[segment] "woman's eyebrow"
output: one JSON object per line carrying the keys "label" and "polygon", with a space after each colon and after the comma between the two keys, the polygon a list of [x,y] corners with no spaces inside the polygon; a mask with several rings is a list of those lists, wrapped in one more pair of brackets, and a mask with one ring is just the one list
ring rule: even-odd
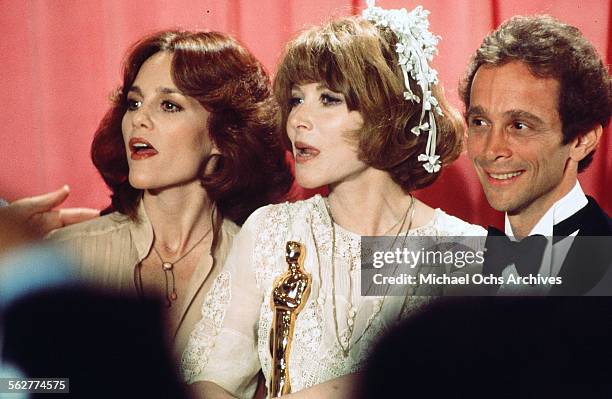
{"label": "woman's eyebrow", "polygon": [[175,88],[163,87],[158,87],[156,91],[160,93],[167,94],[178,94],[183,95],[183,93],[179,90]]}
{"label": "woman's eyebrow", "polygon": [[132,92],[134,93],[142,96],[142,90],[137,86],[132,86],[128,91],[128,92]]}

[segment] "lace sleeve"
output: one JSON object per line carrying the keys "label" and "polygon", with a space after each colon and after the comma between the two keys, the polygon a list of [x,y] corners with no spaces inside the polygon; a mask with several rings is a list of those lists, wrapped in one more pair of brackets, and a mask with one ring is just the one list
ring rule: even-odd
{"label": "lace sleeve", "polygon": [[181,370],[184,380],[188,383],[193,383],[197,375],[201,373],[204,365],[208,363],[208,357],[213,344],[213,340],[218,334],[221,328],[227,306],[231,297],[230,286],[230,274],[225,271],[219,274],[215,280],[211,289],[204,299],[202,310],[202,317],[199,322],[195,325],[194,330],[190,333],[189,340],[181,359]]}
{"label": "lace sleeve", "polygon": [[257,328],[263,295],[255,279],[253,252],[258,220],[262,212],[255,212],[245,223],[242,229],[235,238],[231,249],[221,272],[203,303],[202,317],[191,334],[183,356],[181,366],[184,379],[189,383],[200,381],[212,381],[237,397],[252,397],[257,383],[257,374],[261,367],[257,351]]}

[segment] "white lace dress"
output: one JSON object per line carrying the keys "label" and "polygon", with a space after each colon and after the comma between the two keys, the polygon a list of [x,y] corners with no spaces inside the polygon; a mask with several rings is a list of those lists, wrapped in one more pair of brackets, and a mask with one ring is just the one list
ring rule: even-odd
{"label": "white lace dress", "polygon": [[[360,236],[335,225],[335,288],[332,287],[332,228],[323,197],[318,195],[305,201],[268,206],[257,210],[246,222],[235,240],[224,267],[203,305],[203,317],[192,332],[182,360],[183,376],[188,383],[205,380],[214,382],[237,397],[251,398],[256,387],[256,377],[260,368],[268,379],[271,368],[269,339],[273,315],[270,301],[273,280],[286,270],[285,245],[289,239],[305,243],[306,251],[304,265],[312,277],[312,289],[306,305],[297,317],[289,363],[292,391],[297,391],[359,370],[372,347],[373,341],[399,320],[426,301],[428,297],[366,297],[360,295]],[[436,208],[434,218],[426,225],[410,231],[409,235],[432,236],[486,236],[486,230],[479,226],[469,224]],[[332,293],[335,289],[336,318],[334,319]]]}

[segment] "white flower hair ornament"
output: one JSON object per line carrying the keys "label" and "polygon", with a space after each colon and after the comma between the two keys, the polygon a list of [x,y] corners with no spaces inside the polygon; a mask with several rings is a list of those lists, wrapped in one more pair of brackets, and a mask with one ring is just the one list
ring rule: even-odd
{"label": "white flower hair ornament", "polygon": [[[375,0],[366,0],[367,8],[362,12],[362,17],[377,26],[389,28],[397,36],[398,42],[396,46],[400,66],[403,74],[405,89],[404,98],[415,103],[422,103],[422,107],[418,125],[412,128],[411,132],[417,136],[423,131],[428,131],[428,138],[425,153],[418,155],[418,161],[424,162],[423,167],[430,173],[436,173],[441,169],[440,156],[435,154],[437,140],[436,133],[436,124],[433,112],[443,115],[442,110],[432,92],[432,86],[438,83],[437,71],[429,66],[429,62],[437,52],[436,46],[440,38],[429,31],[428,11],[419,6],[409,12],[405,9],[392,9],[388,10],[375,6]],[[410,77],[421,87],[422,99],[410,89]]]}

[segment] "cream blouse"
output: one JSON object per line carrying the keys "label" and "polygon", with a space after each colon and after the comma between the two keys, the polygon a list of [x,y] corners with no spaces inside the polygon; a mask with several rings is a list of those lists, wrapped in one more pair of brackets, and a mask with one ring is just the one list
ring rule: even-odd
{"label": "cream blouse", "polygon": [[[214,382],[238,398],[251,398],[255,389],[258,371],[262,368],[268,387],[271,364],[269,340],[273,316],[270,299],[274,279],[286,270],[285,245],[288,240],[300,241],[305,247],[304,269],[312,275],[312,289],[305,306],[297,318],[289,363],[292,391],[297,391],[359,370],[377,338],[399,320],[420,307],[428,297],[392,297],[360,296],[361,237],[336,225],[333,230],[323,198],[318,195],[308,200],[264,207],[252,214],[236,237],[223,269],[212,289],[203,309],[204,318],[196,326],[182,359],[182,369],[185,380],[190,383],[206,380]],[[470,224],[436,209],[433,220],[426,225],[410,231],[409,235],[432,236],[481,236],[487,233],[482,227]],[[332,272],[332,249],[336,271]],[[331,232],[335,230],[335,243],[333,246]],[[337,311],[336,316],[332,310],[334,304]]]}
{"label": "cream blouse", "polygon": [[[81,276],[121,294],[132,295],[136,293],[134,282],[134,270],[137,264],[147,257],[152,247],[154,236],[152,226],[148,218],[141,200],[137,212],[138,222],[131,221],[126,215],[116,212],[99,218],[60,229],[51,233],[48,238],[59,243],[79,266]],[[234,237],[240,228],[231,221],[224,219],[221,227],[218,245],[212,262],[207,258],[212,255],[207,254],[200,261],[188,284],[187,299],[183,302],[180,321],[175,331],[172,332],[174,338],[173,349],[177,358],[183,351],[190,333],[196,323],[202,316],[201,312],[204,299],[220,270]]]}

